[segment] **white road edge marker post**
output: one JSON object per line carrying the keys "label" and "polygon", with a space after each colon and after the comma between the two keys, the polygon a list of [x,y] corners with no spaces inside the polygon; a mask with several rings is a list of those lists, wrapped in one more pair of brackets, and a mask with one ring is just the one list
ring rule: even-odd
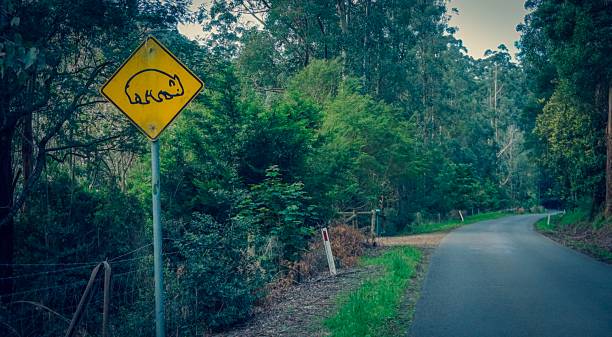
{"label": "white road edge marker post", "polygon": [[551,217],[550,212],[547,217],[547,225],[551,225],[550,224]]}
{"label": "white road edge marker post", "polygon": [[326,227],[325,227],[321,229],[324,246],[331,276],[335,276],[337,274],[334,260],[331,248],[328,231]]}
{"label": "white road edge marker post", "polygon": [[464,222],[464,218],[462,213],[460,209],[459,211],[459,214],[461,218],[461,222]]}

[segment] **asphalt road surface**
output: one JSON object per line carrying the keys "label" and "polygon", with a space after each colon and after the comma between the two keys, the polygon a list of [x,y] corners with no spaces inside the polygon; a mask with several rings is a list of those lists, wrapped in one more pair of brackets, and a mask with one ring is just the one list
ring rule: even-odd
{"label": "asphalt road surface", "polygon": [[612,337],[612,266],[597,261],[589,257],[564,247],[537,233],[532,228],[534,222],[542,216],[526,215],[481,222],[463,227],[447,235],[433,254],[417,306],[410,335],[417,337],[505,336],[512,337],[530,336],[581,337],[599,336]]}

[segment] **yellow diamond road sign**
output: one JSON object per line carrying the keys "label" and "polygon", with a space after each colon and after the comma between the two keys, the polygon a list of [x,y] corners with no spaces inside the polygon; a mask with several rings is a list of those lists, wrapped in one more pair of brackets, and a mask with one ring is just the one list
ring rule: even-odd
{"label": "yellow diamond road sign", "polygon": [[190,101],[199,93],[203,86],[202,81],[175,57],[172,53],[153,37],[148,37],[114,74],[101,89],[102,94],[130,119],[136,126],[152,140],[156,139]]}

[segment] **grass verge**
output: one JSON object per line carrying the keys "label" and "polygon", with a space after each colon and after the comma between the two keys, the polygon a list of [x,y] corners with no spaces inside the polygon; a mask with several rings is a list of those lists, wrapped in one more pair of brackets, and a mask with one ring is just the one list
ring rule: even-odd
{"label": "grass verge", "polygon": [[338,337],[371,336],[376,337],[390,336],[392,332],[388,329],[391,322],[399,316],[400,306],[411,278],[415,272],[415,268],[423,256],[419,249],[411,247],[397,247],[386,251],[379,256],[361,258],[361,264],[381,266],[383,272],[380,276],[364,281],[358,289],[348,294],[342,295],[339,300],[339,307],[336,313],[324,321],[324,325],[329,329],[331,336]]}
{"label": "grass verge", "polygon": [[537,230],[541,232],[546,232],[546,233],[550,232],[554,232],[556,227],[554,223],[554,221],[558,221],[559,215],[552,215],[550,225],[548,222],[547,216],[537,221],[534,225]]}
{"label": "grass verge", "polygon": [[463,223],[459,220],[450,220],[437,223],[432,223],[415,226],[410,228],[406,231],[399,235],[416,234],[420,234],[443,231],[448,231],[459,227],[465,225],[481,221],[497,219],[505,216],[512,215],[513,213],[502,211],[497,211],[493,212],[482,213],[470,216],[466,216]]}
{"label": "grass verge", "polygon": [[601,219],[597,219],[594,221],[589,221],[587,212],[580,209],[565,213],[553,215],[549,224],[546,216],[535,223],[536,230],[556,241],[564,245],[593,257],[597,259],[608,263],[612,263],[612,251],[599,243],[597,239],[597,230],[601,230],[603,223]]}

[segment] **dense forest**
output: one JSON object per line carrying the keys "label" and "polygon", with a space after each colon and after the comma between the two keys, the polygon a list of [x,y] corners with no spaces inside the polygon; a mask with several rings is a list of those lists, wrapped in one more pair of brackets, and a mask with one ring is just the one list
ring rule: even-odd
{"label": "dense forest", "polygon": [[525,98],[524,129],[529,131],[529,142],[540,171],[539,187],[545,199],[555,204],[559,202],[568,207],[584,206],[593,214],[600,212],[604,206],[608,215],[612,210],[612,188],[608,187],[606,193],[606,158],[608,158],[608,171],[612,170],[612,151],[612,146],[607,146],[606,135],[609,110],[612,106],[612,68],[610,63],[612,52],[612,10],[608,1],[539,1],[527,1],[526,6],[533,11],[526,16],[525,24],[518,27],[522,34],[520,42],[522,67],[526,79],[525,86],[530,90]]}
{"label": "dense forest", "polygon": [[[203,80],[205,88],[161,137],[161,178],[168,327],[189,335],[223,329],[246,319],[270,282],[295,267],[319,228],[335,220],[339,211],[382,209],[387,235],[406,230],[422,218],[447,218],[459,209],[468,212],[519,207],[587,208],[593,218],[604,210],[612,214],[612,188],[606,189],[606,162],[612,172],[612,140],[607,143],[608,105],[612,105],[612,9],[609,0],[528,0],[529,13],[520,27],[519,56],[515,60],[505,45],[493,46],[479,59],[471,58],[449,23],[451,8],[442,0],[371,1],[216,0],[197,6],[188,1],[124,0],[31,1],[4,0],[0,9],[0,318],[11,330],[49,336],[64,333],[64,321],[18,301],[36,301],[54,309],[59,316],[71,316],[93,266],[107,259],[113,266],[115,294],[113,336],[152,334],[151,225],[151,179],[148,141],[128,120],[98,93],[102,84],[148,35],[154,35]],[[193,42],[178,32],[179,23],[202,24],[207,35]],[[97,308],[87,314],[88,327],[95,332],[101,318]]]}

